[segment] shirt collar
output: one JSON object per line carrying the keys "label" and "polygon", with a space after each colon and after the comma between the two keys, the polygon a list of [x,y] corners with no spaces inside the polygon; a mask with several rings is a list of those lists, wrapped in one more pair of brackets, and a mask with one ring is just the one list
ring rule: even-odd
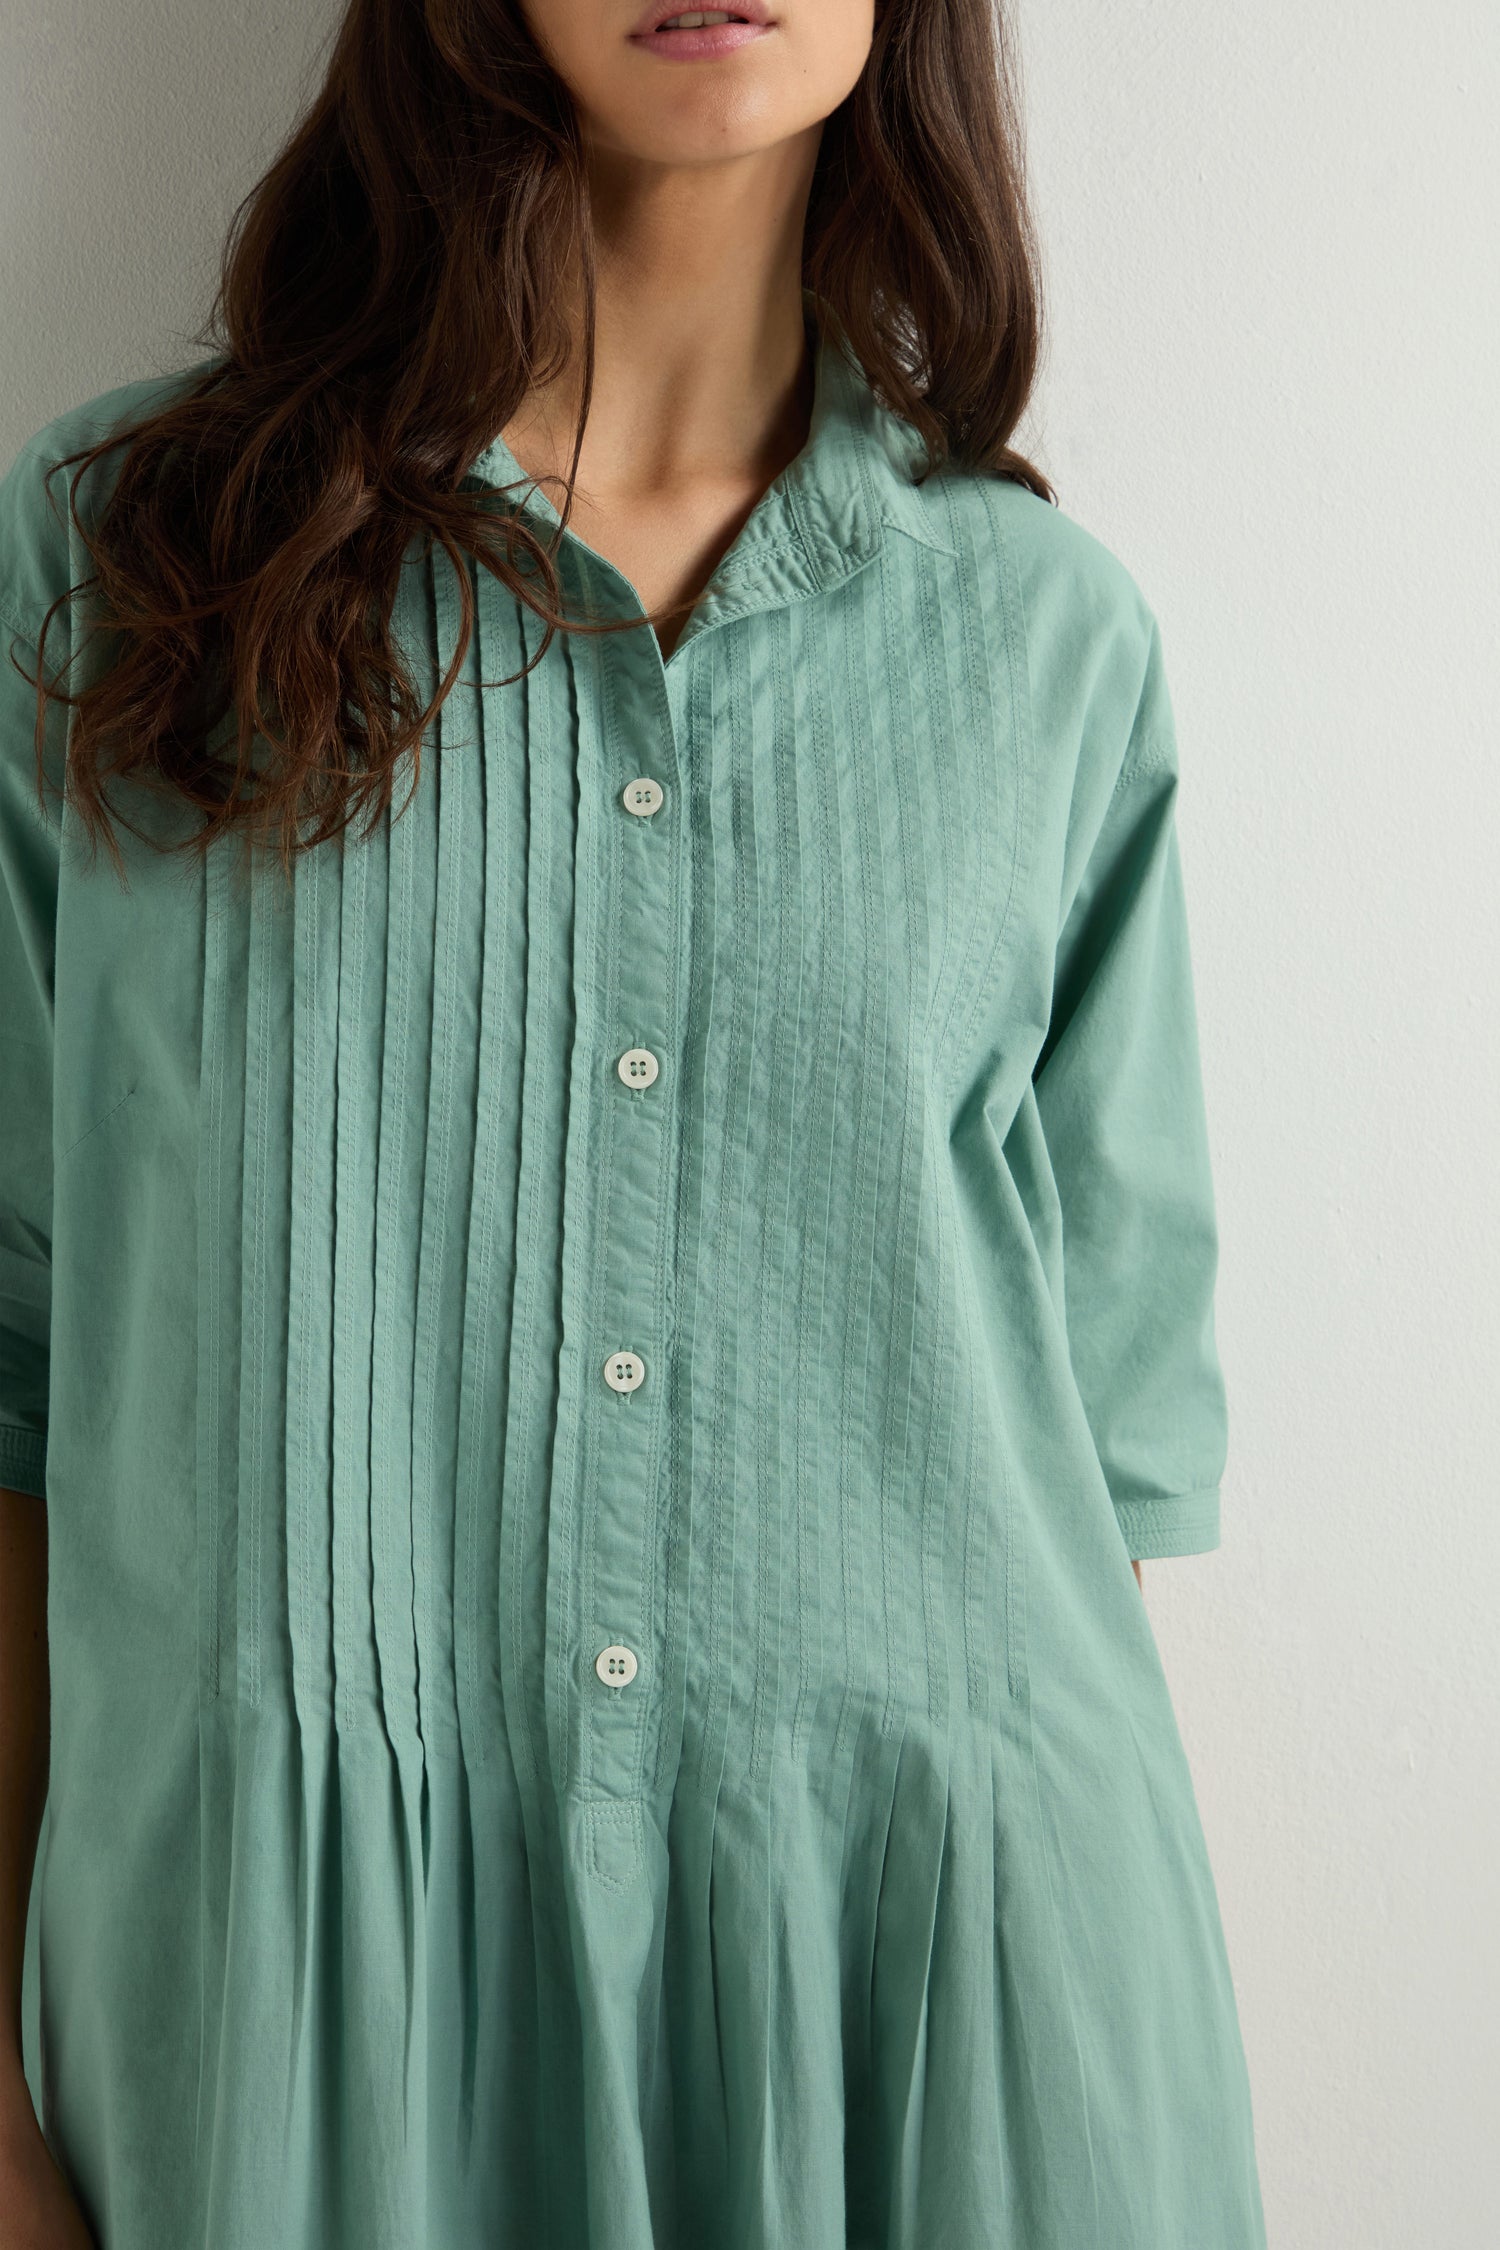
{"label": "shirt collar", "polygon": [[836,345],[830,332],[818,322],[816,296],[804,287],[804,309],[814,335],[814,396],[808,442],[780,478],[806,544],[877,545],[884,525],[891,525],[920,543],[945,554],[955,552],[934,519],[933,499],[913,482],[926,448],[914,426],[880,404],[859,361]]}
{"label": "shirt collar", "polygon": [[[955,552],[936,522],[933,502],[912,480],[925,451],[918,431],[877,400],[861,365],[839,348],[817,317],[818,298],[805,286],[802,299],[814,342],[814,393],[807,441],[759,500],[713,575],[699,606],[718,620],[771,598],[826,589],[840,582],[879,552],[887,525],[939,553]],[[529,513],[550,532],[561,521],[556,507],[541,487],[530,484],[511,450],[498,433],[472,461],[466,480],[492,487],[504,503]]]}

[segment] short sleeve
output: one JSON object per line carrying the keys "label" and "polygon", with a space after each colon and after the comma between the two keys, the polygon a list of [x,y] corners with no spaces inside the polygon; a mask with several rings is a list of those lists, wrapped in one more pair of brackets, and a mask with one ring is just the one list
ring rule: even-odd
{"label": "short sleeve", "polygon": [[[41,559],[28,507],[41,496],[35,461],[29,452],[20,457],[0,484],[0,1486],[45,1496],[51,1286],[53,1018],[59,817],[50,786],[46,810],[36,794],[35,690],[16,666],[35,675],[37,618],[32,615]],[[48,701],[46,763],[50,783],[59,780],[67,717],[65,708]],[[46,644],[49,674],[67,654],[68,616],[60,610]]]}
{"label": "short sleeve", "polygon": [[1208,1552],[1220,1543],[1220,1485],[1227,1447],[1226,1397],[1213,1326],[1218,1243],[1176,806],[1179,779],[1175,733],[1154,620],[1140,701],[1112,787],[1107,773],[1073,861],[1058,944],[1051,1021],[1033,1073],[1034,1090],[1061,1207],[1065,1319],[1075,1376],[1129,1555],[1139,1559]]}

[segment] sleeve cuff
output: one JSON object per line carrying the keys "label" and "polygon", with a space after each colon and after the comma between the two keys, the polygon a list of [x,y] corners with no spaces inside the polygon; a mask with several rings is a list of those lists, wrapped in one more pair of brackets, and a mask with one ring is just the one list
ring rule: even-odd
{"label": "sleeve cuff", "polygon": [[1193,1493],[1114,1502],[1116,1514],[1131,1560],[1159,1559],[1208,1553],[1220,1545],[1220,1488],[1216,1486]]}
{"label": "sleeve cuff", "polygon": [[22,1491],[44,1499],[46,1494],[46,1434],[0,1424],[0,1488]]}

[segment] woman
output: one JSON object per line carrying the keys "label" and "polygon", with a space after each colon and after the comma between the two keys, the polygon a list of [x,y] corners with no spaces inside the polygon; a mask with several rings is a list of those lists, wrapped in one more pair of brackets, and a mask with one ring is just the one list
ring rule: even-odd
{"label": "woman", "polygon": [[[884,2245],[940,2250],[1250,2250],[1264,2240],[1235,1999],[1188,1769],[1137,1582],[1140,1560],[1213,1548],[1226,1425],[1211,1313],[1216,1243],[1174,810],[1177,761],[1158,630],[1138,587],[1009,445],[1034,373],[1037,310],[1011,103],[985,0],[775,0],[704,18],[593,0],[352,0],[320,95],[235,228],[211,359],[65,412],[21,452],[0,494],[0,605],[13,638],[0,737],[6,1129],[0,1147],[0,1464],[7,1514],[8,2061],[0,2245],[97,2241],[105,2250]],[[37,1854],[38,2125],[19,2058],[20,1920],[45,1773],[49,1816]]]}

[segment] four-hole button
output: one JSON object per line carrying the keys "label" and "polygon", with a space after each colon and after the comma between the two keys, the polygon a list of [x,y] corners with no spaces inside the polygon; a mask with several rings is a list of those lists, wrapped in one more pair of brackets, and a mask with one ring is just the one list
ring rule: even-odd
{"label": "four-hole button", "polygon": [[600,1651],[595,1661],[595,1669],[600,1680],[610,1687],[619,1688],[629,1683],[635,1676],[638,1667],[636,1655],[629,1647],[622,1644],[611,1644]]}
{"label": "four-hole button", "polygon": [[635,1047],[625,1051],[620,1057],[617,1066],[618,1075],[627,1086],[641,1088],[649,1087],[658,1076],[659,1064],[656,1055],[647,1048]]}
{"label": "four-hole button", "polygon": [[627,810],[638,816],[644,817],[655,813],[664,801],[664,792],[660,784],[652,777],[638,777],[627,784],[623,792],[623,801]]}

